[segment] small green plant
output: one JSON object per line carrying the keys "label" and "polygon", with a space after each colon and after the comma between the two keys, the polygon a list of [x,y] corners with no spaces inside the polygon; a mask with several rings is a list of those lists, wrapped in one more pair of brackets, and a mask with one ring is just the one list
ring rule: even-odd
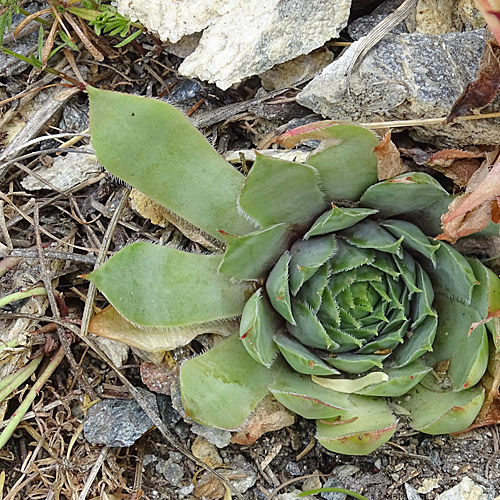
{"label": "small green plant", "polygon": [[[98,36],[105,34],[112,36],[119,35],[123,40],[114,46],[117,48],[125,46],[139,36],[143,32],[144,28],[138,23],[133,23],[126,17],[117,12],[117,8],[111,5],[103,4],[96,5],[96,2],[82,1],[82,8],[74,7],[69,7],[67,11],[89,22],[89,25],[93,27],[95,32]],[[129,34],[133,26],[137,29],[133,33]]]}
{"label": "small green plant", "polygon": [[179,381],[186,415],[204,425],[236,430],[269,392],[288,409],[306,418],[317,420],[317,440],[328,449],[345,454],[367,454],[389,440],[397,428],[395,413],[407,415],[415,429],[431,434],[458,432],[468,427],[480,410],[485,392],[479,383],[488,363],[490,328],[492,349],[499,349],[496,322],[482,323],[500,304],[500,280],[477,259],[465,258],[450,246],[432,238],[440,232],[440,218],[453,198],[435,179],[424,173],[409,173],[378,183],[377,178],[376,136],[369,130],[352,125],[336,125],[313,131],[323,144],[302,164],[258,155],[247,177],[225,162],[180,112],[164,102],[89,88],[91,141],[104,168],[225,244],[225,254],[197,254],[140,242],[125,247],[88,276],[123,317],[135,326],[137,336],[146,328],[167,336],[192,331],[218,331],[220,326],[241,315],[239,330],[209,351],[182,364]]}
{"label": "small green plant", "polygon": [[[63,29],[61,25],[53,25],[60,22],[54,18],[51,22],[39,17],[35,17],[30,21],[39,23],[37,48],[34,52],[26,56],[8,48],[3,45],[3,39],[6,28],[11,29],[13,14],[22,14],[28,20],[32,14],[20,7],[17,0],[1,0],[0,5],[0,50],[8,55],[23,61],[37,69],[43,69],[55,73],[54,69],[47,66],[48,61],[57,53],[65,48],[75,51],[80,51],[76,41],[86,36],[81,32],[74,34],[74,40],[68,34],[70,28]],[[104,3],[87,0],[80,2],[81,7],[67,6],[60,2],[55,6],[60,14],[68,13],[85,20],[94,30],[97,35],[119,36],[124,39],[114,46],[119,49],[136,39],[144,30],[142,25],[132,22],[127,18],[118,13],[114,6]],[[85,39],[84,43],[88,48],[91,42]],[[46,9],[39,14],[51,11]],[[50,29],[45,31],[44,26]],[[57,73],[61,76],[66,77],[61,73]],[[55,32],[51,33],[54,27]],[[137,30],[131,32],[133,28]]]}

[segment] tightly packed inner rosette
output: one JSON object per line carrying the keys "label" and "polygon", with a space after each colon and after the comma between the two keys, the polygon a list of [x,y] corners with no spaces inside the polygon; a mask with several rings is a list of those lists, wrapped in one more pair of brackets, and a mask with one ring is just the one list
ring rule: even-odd
{"label": "tightly packed inner rosette", "polygon": [[330,450],[351,454],[367,454],[388,440],[395,432],[398,414],[409,418],[413,428],[432,434],[456,432],[468,428],[481,408],[485,393],[479,382],[486,370],[490,350],[495,351],[498,335],[492,322],[482,322],[500,306],[500,283],[496,275],[477,260],[464,257],[449,245],[432,238],[440,232],[440,218],[453,198],[433,177],[423,173],[410,173],[377,183],[376,135],[364,128],[341,124],[314,131],[322,145],[301,164],[258,154],[247,177],[225,162],[181,113],[163,102],[90,89],[92,142],[100,161],[108,170],[226,246],[223,254],[197,254],[140,242],[127,246],[89,276],[114,307],[97,316],[93,324],[129,333],[107,335],[153,351],[177,346],[178,338],[190,339],[202,332],[233,333],[209,351],[182,364],[180,386],[186,415],[202,424],[236,430],[269,392],[288,409],[306,418],[317,420],[317,439]]}

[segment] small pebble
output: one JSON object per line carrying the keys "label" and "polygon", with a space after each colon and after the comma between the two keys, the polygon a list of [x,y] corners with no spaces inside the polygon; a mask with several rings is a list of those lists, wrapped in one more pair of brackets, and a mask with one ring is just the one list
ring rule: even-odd
{"label": "small pebble", "polygon": [[[139,405],[134,399],[108,399],[99,402],[90,407],[87,413],[84,424],[84,434],[86,439],[93,444],[101,444],[112,447],[126,447],[131,446],[146,432],[153,426],[152,422]],[[141,389],[141,393],[146,397],[150,405],[157,411],[156,399],[154,395]]]}
{"label": "small pebble", "polygon": [[421,496],[419,495],[417,491],[414,487],[407,483],[404,484],[404,485],[406,492],[407,500],[422,500]]}
{"label": "small pebble", "polygon": [[231,437],[231,433],[228,431],[220,429],[211,428],[197,423],[193,423],[191,427],[191,431],[195,434],[204,438],[209,442],[215,445],[219,448],[223,448],[230,444]]}
{"label": "small pebble", "polygon": [[298,476],[301,474],[301,470],[297,463],[295,462],[288,462],[285,468],[292,476]]}
{"label": "small pebble", "polygon": [[[345,500],[347,497],[345,493],[335,492],[324,492],[319,495],[326,500]],[[341,488],[345,489],[345,485],[337,479],[331,477],[325,482],[324,487],[327,488]]]}
{"label": "small pebble", "polygon": [[347,464],[348,465],[342,465],[335,468],[334,471],[335,475],[340,479],[346,478],[350,476],[352,476],[360,472],[360,468],[356,466]]}
{"label": "small pebble", "polygon": [[172,486],[181,487],[182,485],[182,478],[184,474],[184,469],[180,465],[169,460],[166,461],[162,460],[157,463],[155,469],[157,473],[165,478]]}

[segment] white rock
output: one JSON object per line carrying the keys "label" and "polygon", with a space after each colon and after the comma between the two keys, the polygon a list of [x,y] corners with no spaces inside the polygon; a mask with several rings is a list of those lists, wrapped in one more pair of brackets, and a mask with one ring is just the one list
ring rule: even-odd
{"label": "white rock", "polygon": [[[49,167],[42,167],[35,170],[38,175],[62,191],[69,189],[88,179],[96,176],[101,170],[94,155],[86,154],[81,154],[69,153],[65,156],[55,157],[53,165]],[[27,176],[21,183],[24,189],[31,191],[46,189],[51,189],[48,185],[31,176]],[[82,149],[90,149],[87,146]]]}
{"label": "white rock", "polygon": [[435,489],[440,487],[440,479],[439,477],[437,478],[427,478],[422,481],[422,485],[417,489],[418,493],[426,494],[430,492]]}
{"label": "white rock", "polygon": [[310,0],[306,2],[299,0],[184,0],[180,2],[176,0],[118,0],[117,7],[120,12],[140,22],[150,30],[158,33],[161,40],[176,42],[186,35],[204,30],[198,47],[180,66],[179,71],[183,76],[200,78],[225,89],[247,77],[264,72],[275,65],[308,53],[321,46],[328,40],[338,36],[339,32],[346,26],[352,0],[337,0],[331,3],[320,0]]}
{"label": "white rock", "polygon": [[436,500],[486,500],[487,496],[483,491],[483,488],[477,484],[467,477],[465,477],[460,483],[451,489],[444,492],[437,497]]}
{"label": "white rock", "polygon": [[128,358],[130,348],[126,344],[102,337],[92,336],[94,341],[104,352],[113,363],[115,367],[120,368],[124,365]]}

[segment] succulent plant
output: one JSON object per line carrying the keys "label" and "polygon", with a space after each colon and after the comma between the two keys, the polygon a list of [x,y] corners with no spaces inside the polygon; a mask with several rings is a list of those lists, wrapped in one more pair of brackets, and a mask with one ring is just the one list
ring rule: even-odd
{"label": "succulent plant", "polygon": [[126,246],[88,277],[141,336],[141,330],[171,337],[183,332],[215,332],[229,328],[240,315],[239,329],[208,351],[183,363],[180,371],[180,386],[186,415],[204,425],[236,430],[269,392],[288,409],[308,419],[317,419],[317,440],[328,449],[347,454],[367,454],[391,438],[398,424],[395,415],[407,415],[415,429],[432,434],[457,432],[469,426],[481,408],[485,393],[479,382],[486,369],[490,347],[495,350],[499,342],[495,325],[484,320],[500,306],[500,280],[478,260],[464,257],[451,246],[434,239],[452,196],[432,177],[419,171],[377,182],[376,136],[364,127],[337,125],[314,131],[313,137],[322,139],[320,147],[309,156],[305,165],[258,154],[247,177],[224,161],[180,112],[164,102],[89,88],[91,138],[98,157],[106,169],[199,228],[210,237],[225,243],[225,253],[201,254],[140,242]]}

